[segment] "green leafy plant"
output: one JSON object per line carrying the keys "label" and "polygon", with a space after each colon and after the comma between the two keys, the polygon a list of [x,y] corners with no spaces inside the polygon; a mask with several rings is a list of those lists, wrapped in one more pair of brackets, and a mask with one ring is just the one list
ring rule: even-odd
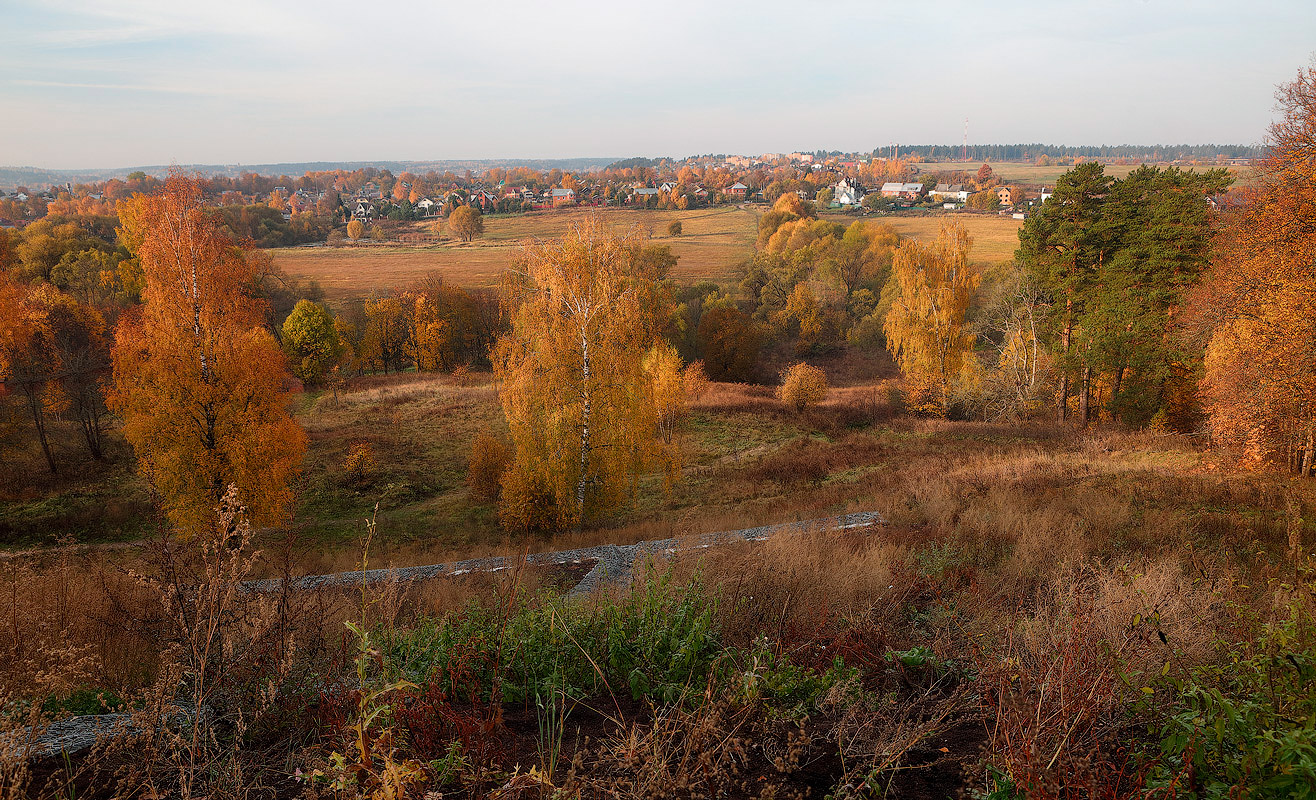
{"label": "green leafy plant", "polygon": [[1149,783],[1152,797],[1185,797],[1316,798],[1316,626],[1310,613],[1295,603],[1287,620],[1265,625],[1255,643],[1244,643],[1228,655],[1227,663],[1195,668],[1187,679],[1170,681],[1177,697],[1175,706],[1160,730],[1160,761]]}

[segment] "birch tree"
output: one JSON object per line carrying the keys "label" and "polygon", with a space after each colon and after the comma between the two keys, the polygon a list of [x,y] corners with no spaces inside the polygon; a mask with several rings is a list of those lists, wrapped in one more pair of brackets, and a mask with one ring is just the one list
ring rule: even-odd
{"label": "birch tree", "polygon": [[671,261],[629,239],[612,235],[596,223],[588,222],[574,227],[562,238],[528,247],[522,268],[509,278],[505,289],[512,330],[498,340],[492,360],[514,448],[513,460],[504,480],[501,517],[508,526],[554,528],[577,526],[618,507],[634,491],[638,476],[661,461],[665,450],[645,357],[659,340],[659,325],[670,314],[671,298],[664,280]]}
{"label": "birch tree", "polygon": [[256,524],[279,523],[291,498],[290,482],[304,452],[307,438],[289,413],[285,389],[286,361],[272,335],[263,327],[265,304],[252,297],[259,256],[235,245],[216,218],[203,207],[199,181],[172,173],[161,195],[136,195],[118,208],[124,236],[139,256],[146,278],[143,310],[120,321],[113,350],[113,383],[108,398],[111,409],[123,418],[123,433],[137,456],[139,470],[159,496],[165,512],[185,535],[212,529],[216,511],[230,484],[236,486],[242,503]]}
{"label": "birch tree", "polygon": [[965,323],[965,316],[980,279],[980,274],[969,265],[968,254],[972,241],[962,226],[953,223],[943,225],[934,243],[926,244],[911,240],[902,243],[895,253],[892,272],[900,287],[900,296],[887,316],[884,327],[889,348],[911,385],[911,406],[944,415],[948,408],[952,386],[959,378],[966,365],[972,366],[974,336]]}

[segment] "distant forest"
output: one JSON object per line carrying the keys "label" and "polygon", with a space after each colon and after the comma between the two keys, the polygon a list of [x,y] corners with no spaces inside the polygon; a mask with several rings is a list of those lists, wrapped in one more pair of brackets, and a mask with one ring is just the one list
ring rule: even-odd
{"label": "distant forest", "polygon": [[[1229,144],[1173,145],[1127,145],[1069,146],[1034,143],[1030,144],[985,144],[968,146],[968,161],[1031,161],[1042,155],[1050,157],[1129,158],[1158,162],[1179,160],[1210,159],[1220,155],[1230,158],[1256,158],[1262,155],[1264,149],[1258,146]],[[919,156],[934,161],[953,161],[963,159],[964,145],[902,145],[875,149],[872,155],[890,157],[895,149],[903,157]]]}

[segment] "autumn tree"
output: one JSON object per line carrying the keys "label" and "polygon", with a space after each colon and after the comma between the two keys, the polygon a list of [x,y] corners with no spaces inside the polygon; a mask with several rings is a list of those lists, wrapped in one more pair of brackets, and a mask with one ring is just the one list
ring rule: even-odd
{"label": "autumn tree", "polygon": [[469,242],[483,235],[484,227],[482,216],[478,210],[470,206],[464,205],[455,209],[448,218],[448,226],[452,233],[464,242]]}
{"label": "autumn tree", "polygon": [[373,370],[381,370],[386,374],[402,370],[412,352],[411,329],[403,299],[394,293],[368,300],[364,304],[365,321],[357,354],[363,367]]}
{"label": "autumn tree", "polygon": [[353,240],[359,240],[364,236],[365,230],[364,224],[358,219],[353,219],[348,224],[346,229],[348,237]]}
{"label": "autumn tree", "polygon": [[158,494],[168,517],[186,534],[208,531],[228,486],[233,485],[256,524],[278,524],[291,498],[290,482],[304,452],[307,438],[289,413],[285,388],[286,362],[274,338],[263,326],[264,304],[251,296],[260,256],[234,243],[216,218],[202,206],[200,181],[172,172],[162,192],[152,196],[136,195],[118,208],[127,241],[134,243],[145,274],[144,308],[120,321],[113,349],[113,383],[109,396],[110,408],[123,418],[123,433],[137,454],[139,470]]}
{"label": "autumn tree", "polygon": [[663,271],[667,259],[644,257],[644,248],[632,239],[615,237],[593,221],[572,227],[561,239],[535,245],[526,252],[523,268],[506,285],[512,330],[498,340],[493,357],[495,375],[515,452],[503,484],[501,518],[510,526],[557,528],[578,526],[619,506],[634,490],[637,476],[665,457],[645,359],[659,340],[660,325],[668,318],[671,302]]}
{"label": "autumn tree", "polygon": [[282,342],[292,373],[309,386],[318,386],[343,356],[344,346],[335,328],[333,317],[324,306],[307,299],[299,301],[284,322],[282,328]]}
{"label": "autumn tree", "polygon": [[966,202],[966,206],[970,209],[978,211],[994,211],[1000,208],[1000,200],[998,195],[994,190],[988,189],[971,194]]}
{"label": "autumn tree", "polygon": [[754,379],[762,346],[763,332],[750,316],[725,300],[706,308],[701,316],[696,333],[697,349],[711,378],[715,380],[749,381]]}
{"label": "autumn tree", "polygon": [[51,379],[59,367],[58,354],[53,336],[40,303],[35,302],[23,287],[13,282],[6,276],[0,276],[0,345],[0,377],[5,385],[21,397],[33,424],[42,453],[52,474],[58,473],[58,465],[49,439],[47,420],[52,405],[57,401],[48,391]]}
{"label": "autumn tree", "polygon": [[888,346],[911,385],[911,405],[944,415],[949,408],[951,391],[965,372],[972,374],[974,335],[965,323],[966,314],[980,280],[980,274],[969,265],[968,256],[971,240],[964,228],[956,223],[942,225],[935,241],[929,244],[911,240],[903,242],[896,252],[893,265],[893,277],[898,283],[901,294],[886,317],[884,328]]}
{"label": "autumn tree", "polygon": [[825,399],[828,389],[828,384],[824,370],[801,361],[783,371],[776,395],[781,402],[799,413]]}
{"label": "autumn tree", "polygon": [[1241,206],[1229,213],[1219,240],[1220,254],[1197,300],[1207,338],[1203,389],[1212,430],[1220,441],[1240,445],[1251,460],[1289,465],[1307,476],[1316,468],[1316,272],[1312,271],[1316,260],[1316,63],[1300,69],[1295,79],[1279,88],[1277,95],[1281,117],[1269,127],[1266,157],[1257,164],[1257,183],[1243,193]]}
{"label": "autumn tree", "polygon": [[110,353],[104,317],[95,308],[43,286],[36,294],[42,299],[44,323],[53,347],[54,359],[50,364],[51,380],[47,385],[47,393],[58,393],[57,403],[68,409],[79,424],[89,454],[97,461],[104,459],[103,420],[105,407],[101,381],[110,368]]}

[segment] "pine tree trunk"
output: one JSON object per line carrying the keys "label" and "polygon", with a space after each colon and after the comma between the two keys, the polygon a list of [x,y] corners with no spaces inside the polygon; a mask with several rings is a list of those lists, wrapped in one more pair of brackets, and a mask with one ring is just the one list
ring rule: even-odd
{"label": "pine tree trunk", "polygon": [[1084,429],[1088,428],[1089,420],[1090,399],[1091,391],[1091,370],[1090,366],[1084,366],[1082,371],[1081,390],[1079,401],[1080,427]]}
{"label": "pine tree trunk", "polygon": [[[1068,418],[1068,401],[1070,386],[1067,365],[1063,365],[1061,373],[1061,380],[1058,415],[1058,421],[1064,423]],[[1068,360],[1072,330],[1072,318],[1067,311],[1065,326],[1062,336],[1062,349],[1064,360]],[[1067,308],[1072,305],[1072,301],[1067,301]]]}

